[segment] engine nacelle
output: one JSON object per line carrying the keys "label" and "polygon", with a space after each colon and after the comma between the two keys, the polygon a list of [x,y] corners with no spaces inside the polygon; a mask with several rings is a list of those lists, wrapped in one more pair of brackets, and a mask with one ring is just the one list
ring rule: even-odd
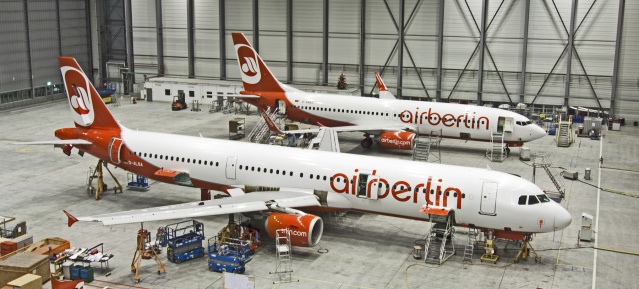
{"label": "engine nacelle", "polygon": [[321,218],[312,214],[301,215],[273,212],[268,217],[265,223],[265,228],[269,236],[272,238],[276,238],[276,230],[281,229],[287,229],[290,233],[291,245],[303,247],[312,247],[318,244],[321,238],[323,231],[323,222]]}
{"label": "engine nacelle", "polygon": [[382,148],[389,149],[411,150],[416,146],[414,141],[416,134],[411,132],[405,131],[388,131],[380,134],[378,142]]}

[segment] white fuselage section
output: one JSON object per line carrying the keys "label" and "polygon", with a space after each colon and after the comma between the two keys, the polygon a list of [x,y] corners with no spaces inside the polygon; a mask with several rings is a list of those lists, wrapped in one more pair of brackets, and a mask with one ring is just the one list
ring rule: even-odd
{"label": "white fuselage section", "polygon": [[495,108],[460,104],[427,102],[393,99],[383,99],[326,94],[316,94],[298,91],[286,92],[288,102],[301,111],[323,118],[356,125],[380,125],[405,126],[421,134],[442,133],[442,137],[489,141],[493,133],[503,133],[505,142],[526,142],[545,136],[545,131],[524,116],[510,111]]}
{"label": "white fuselage section", "polygon": [[[539,195],[543,193],[537,186],[519,177],[499,172],[482,169],[416,162],[402,160],[281,147],[195,137],[138,131],[123,129],[122,139],[132,152],[150,164],[164,169],[188,173],[191,178],[207,182],[241,187],[248,185],[294,188],[311,194],[318,191],[326,191],[326,207],[353,210],[417,219],[428,219],[427,215],[421,214],[418,209],[426,204],[449,207],[454,210],[456,223],[474,225],[478,227],[500,229],[509,228],[514,231],[533,232],[548,232],[554,229],[556,215],[564,218],[567,213],[560,205],[552,201],[535,205],[518,205],[517,200],[522,195]],[[358,188],[358,181],[366,178],[364,191]]]}

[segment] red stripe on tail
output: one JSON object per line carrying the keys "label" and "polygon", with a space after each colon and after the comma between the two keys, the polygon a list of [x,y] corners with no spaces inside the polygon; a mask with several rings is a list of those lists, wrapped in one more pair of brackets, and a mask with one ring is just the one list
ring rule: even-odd
{"label": "red stripe on tail", "polygon": [[386,86],[380,76],[377,72],[375,72],[375,76],[377,81],[377,85],[380,92],[383,91],[388,91],[387,87]]}
{"label": "red stripe on tail", "polygon": [[232,36],[242,79],[245,91],[258,92],[285,92],[281,84],[274,76],[242,33],[234,32]]}
{"label": "red stripe on tail", "polygon": [[119,129],[118,124],[108,110],[106,106],[95,88],[91,83],[75,59],[71,57],[59,57],[59,63],[74,121],[77,127],[111,129]]}

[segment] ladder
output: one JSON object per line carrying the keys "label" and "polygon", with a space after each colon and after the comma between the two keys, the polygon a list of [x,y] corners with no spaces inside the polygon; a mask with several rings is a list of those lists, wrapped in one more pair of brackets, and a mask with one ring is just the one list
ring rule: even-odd
{"label": "ladder", "polygon": [[413,150],[412,159],[413,161],[417,161],[428,162],[430,155],[433,155],[434,160],[431,162],[437,162],[441,163],[441,153],[440,149],[441,137],[441,129],[438,131],[431,131],[428,137],[423,136],[419,136],[419,133],[417,134],[415,142],[415,146]]}
{"label": "ladder", "polygon": [[454,239],[454,226],[452,226],[452,219],[450,213],[446,217],[442,217],[431,215],[431,221],[433,225],[430,230],[425,241],[425,259],[424,257],[425,263],[428,263],[440,265],[455,254]]}
{"label": "ladder", "polygon": [[287,229],[277,229],[276,232],[276,268],[274,272],[270,272],[270,274],[278,274],[280,282],[292,282],[292,255],[290,237],[290,231]]}
{"label": "ladder", "polygon": [[551,181],[557,190],[560,198],[564,200],[565,194],[565,184],[562,178],[559,178],[559,174],[548,157],[543,153],[534,153],[533,172],[533,176],[532,180],[534,184],[535,182],[536,168],[543,168],[549,177]]}
{"label": "ladder", "polygon": [[486,153],[486,157],[492,162],[502,162],[507,156],[505,153],[505,148],[503,140],[503,133],[499,133],[493,132],[491,135],[491,146]]}
{"label": "ladder", "polygon": [[560,116],[558,128],[555,139],[558,147],[569,147],[573,142],[572,122],[572,118],[570,117],[569,116],[568,121],[562,121],[562,117]]}
{"label": "ladder", "polygon": [[473,258],[474,246],[477,240],[476,235],[477,237],[477,233],[476,229],[469,229],[468,232],[468,240],[466,245],[464,249],[464,253],[462,262],[467,262],[471,263],[473,262]]}
{"label": "ladder", "polygon": [[[270,131],[266,122],[263,118],[259,118],[258,122],[251,132],[249,133],[248,138],[250,142],[257,143],[266,143],[270,135]],[[278,114],[276,109],[272,112],[270,112],[270,106],[266,111],[267,115],[276,122],[276,121],[280,121],[282,117]]]}

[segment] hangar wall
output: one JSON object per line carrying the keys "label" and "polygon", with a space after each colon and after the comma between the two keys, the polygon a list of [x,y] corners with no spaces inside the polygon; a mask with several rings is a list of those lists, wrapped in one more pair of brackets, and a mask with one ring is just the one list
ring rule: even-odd
{"label": "hangar wall", "polygon": [[0,107],[9,107],[20,102],[26,102],[30,103],[43,101],[60,92],[62,80],[57,60],[57,55],[68,55],[76,57],[82,68],[88,71],[91,66],[89,59],[90,51],[88,36],[90,31],[87,27],[87,9],[86,2],[81,0],[62,0],[52,1],[44,0],[12,1],[0,1],[0,36],[3,40],[0,50]]}
{"label": "hangar wall", "polygon": [[[373,72],[382,71],[385,82],[395,93],[401,80],[401,95],[412,99],[504,103],[528,103],[552,105],[574,105],[608,109],[613,104],[618,116],[639,116],[639,99],[636,72],[639,53],[632,49],[639,27],[639,3],[616,0],[585,1],[495,0],[479,1],[405,0],[316,1],[310,0],[290,0],[268,1],[241,0],[237,1],[194,1],[194,77],[240,80],[230,33],[241,30],[254,43],[254,31],[258,32],[259,52],[280,80],[294,84],[335,85],[341,70],[346,73],[348,83],[353,86],[360,86],[360,57],[363,51],[363,94],[371,94],[375,83]],[[137,72],[157,73],[156,6],[161,3],[165,74],[173,76],[188,76],[187,2],[179,0],[133,1],[134,41]],[[620,50],[616,100],[612,99],[618,24],[620,5],[624,6],[622,40]],[[404,6],[404,48],[401,52],[403,61],[399,65],[398,32],[401,2]],[[324,17],[328,19],[328,50],[326,78],[324,68]],[[362,19],[364,15],[364,45],[362,50]],[[287,61],[292,61],[291,74],[287,69]],[[292,44],[287,43],[289,32],[292,36]],[[221,26],[225,35],[223,39],[219,36]],[[292,24],[290,33],[288,27],[289,16]],[[483,36],[485,40],[484,49],[480,43]],[[482,24],[487,27],[482,34]],[[227,56],[220,61],[220,54]]]}

